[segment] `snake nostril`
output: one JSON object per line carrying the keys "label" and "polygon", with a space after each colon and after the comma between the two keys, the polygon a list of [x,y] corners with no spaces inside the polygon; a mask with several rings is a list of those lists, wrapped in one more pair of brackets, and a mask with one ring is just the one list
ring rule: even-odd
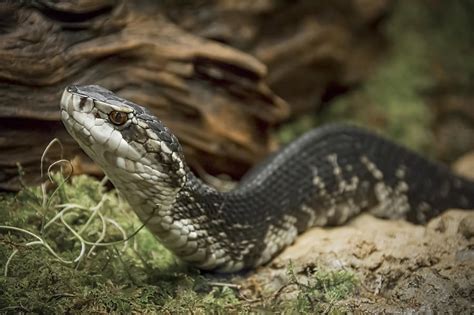
{"label": "snake nostril", "polygon": [[86,100],[87,102],[86,98],[80,98],[79,105],[79,109],[82,110],[83,110],[86,104]]}
{"label": "snake nostril", "polygon": [[77,87],[73,85],[69,86],[68,86],[66,90],[68,91],[66,92],[70,92],[72,93],[77,92]]}

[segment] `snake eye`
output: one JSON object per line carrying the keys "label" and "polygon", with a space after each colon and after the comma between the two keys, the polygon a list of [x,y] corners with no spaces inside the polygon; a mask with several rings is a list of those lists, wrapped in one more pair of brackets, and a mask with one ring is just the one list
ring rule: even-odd
{"label": "snake eye", "polygon": [[110,121],[114,124],[117,125],[122,125],[127,122],[128,118],[127,114],[123,112],[115,111],[111,111],[108,116]]}

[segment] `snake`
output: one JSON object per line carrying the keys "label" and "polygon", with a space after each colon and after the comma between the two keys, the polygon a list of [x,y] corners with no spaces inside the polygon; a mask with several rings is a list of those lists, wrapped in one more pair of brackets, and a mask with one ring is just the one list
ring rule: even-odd
{"label": "snake", "polygon": [[183,261],[199,269],[227,273],[251,269],[267,263],[295,241],[298,236],[309,228],[340,225],[364,211],[384,219],[402,219],[422,225],[449,208],[474,209],[474,182],[451,171],[447,166],[429,159],[370,130],[343,123],[325,125],[309,131],[263,160],[252,169],[229,191],[219,191],[196,176],[186,163],[182,148],[176,136],[148,109],[123,98],[98,85],[72,85],[65,88],[60,101],[60,115],[65,128],[88,156],[102,168],[105,174],[141,220],[163,245]]}

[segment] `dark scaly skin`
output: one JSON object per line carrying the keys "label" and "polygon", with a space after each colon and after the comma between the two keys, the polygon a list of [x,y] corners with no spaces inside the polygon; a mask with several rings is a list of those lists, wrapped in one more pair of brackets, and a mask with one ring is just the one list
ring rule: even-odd
{"label": "dark scaly skin", "polygon": [[[115,175],[113,167],[99,158],[98,162],[115,185],[126,198],[142,220],[152,217],[147,226],[169,248],[178,256],[200,268],[228,272],[254,267],[267,262],[285,247],[293,242],[297,235],[310,227],[342,224],[362,211],[368,211],[381,218],[405,218],[416,223],[424,223],[448,208],[474,209],[474,183],[451,172],[447,167],[431,162],[408,150],[371,132],[351,126],[335,125],[320,128],[310,131],[264,161],[246,176],[232,192],[221,193],[203,183],[191,173],[182,160],[181,148],[175,138],[161,122],[140,106],[124,100],[97,86],[85,86],[71,92],[103,102],[122,103],[134,110],[134,117],[147,123],[148,128],[156,134],[159,142],[165,142],[178,153],[178,158],[171,162],[164,152],[149,152],[144,148],[149,146],[141,129],[133,124],[119,131],[124,140],[149,159],[159,169],[166,172],[166,178],[155,182],[142,182],[138,179],[128,179],[127,171]],[[93,159],[99,157],[78,132],[72,131],[72,135]],[[148,193],[150,200],[145,204],[135,195],[134,186]],[[71,133],[70,118],[63,117],[63,121]],[[161,201],[171,196],[172,202]]]}
{"label": "dark scaly skin", "polygon": [[[212,221],[202,222],[209,234],[217,238],[219,232],[224,231],[230,247],[234,247],[233,256],[240,260],[243,249],[253,246],[250,252],[243,258],[246,267],[254,267],[256,261],[264,262],[279,251],[270,254],[269,258],[260,259],[269,242],[262,242],[271,226],[286,230],[288,221],[283,215],[289,215],[297,219],[293,224],[298,234],[313,226],[339,225],[366,209],[378,217],[394,219],[403,218],[415,223],[424,223],[449,208],[474,208],[474,183],[464,178],[454,175],[447,167],[431,162],[408,150],[365,130],[343,125],[334,125],[312,130],[257,166],[257,171],[248,174],[234,191],[224,194],[202,188],[203,184],[191,174],[187,175],[194,180],[188,182],[183,191],[190,192],[199,203],[191,203],[184,193],[177,199],[177,207],[187,209],[183,213],[200,213],[199,209],[205,209]],[[249,238],[249,245],[238,247],[243,238]],[[314,220],[308,211],[302,211],[303,205],[314,212]],[[281,249],[286,244],[280,239],[275,239]],[[392,190],[383,198],[384,187]],[[367,162],[372,164],[378,169],[372,169]],[[375,193],[377,184],[379,192]]]}

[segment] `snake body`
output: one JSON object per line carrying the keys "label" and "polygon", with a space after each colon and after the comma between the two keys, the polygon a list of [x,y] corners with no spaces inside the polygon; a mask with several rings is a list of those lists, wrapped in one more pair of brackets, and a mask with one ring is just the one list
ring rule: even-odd
{"label": "snake body", "polygon": [[243,178],[236,188],[229,192],[220,192],[204,183],[187,168],[179,141],[164,124],[145,108],[126,100],[99,86],[71,86],[65,89],[61,102],[61,118],[67,130],[89,156],[102,167],[105,173],[141,219],[166,247],[183,260],[202,269],[230,272],[256,267],[269,261],[284,248],[292,243],[298,235],[310,227],[342,224],[362,211],[369,211],[378,217],[395,219],[404,218],[417,223],[423,223],[449,208],[474,209],[474,182],[454,174],[445,166],[429,161],[406,149],[367,130],[345,125],[332,125],[312,130],[268,158]]}

